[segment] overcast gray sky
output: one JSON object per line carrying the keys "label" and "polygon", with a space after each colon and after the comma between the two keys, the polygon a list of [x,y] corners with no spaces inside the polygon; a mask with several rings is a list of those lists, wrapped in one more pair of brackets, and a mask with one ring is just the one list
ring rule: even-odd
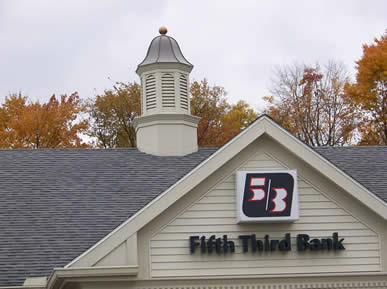
{"label": "overcast gray sky", "polygon": [[42,0],[0,0],[0,102],[8,93],[20,91],[34,100],[46,101],[53,93],[60,94],[78,91],[82,98],[90,97],[112,86],[112,81],[139,81],[134,69],[144,57],[150,41],[158,34],[158,28],[164,24],[168,29],[168,34],[177,40],[185,56],[195,66],[190,78],[199,80],[206,76],[210,83],[224,86],[232,103],[242,98],[258,109],[262,108],[262,97],[268,94],[273,66],[302,62],[313,63],[317,61],[324,63],[330,59],[343,61],[353,75],[355,62],[362,56],[362,43],[371,43],[374,37],[380,37],[387,27],[387,1],[326,1],[224,1],[117,1],[100,1],[68,0],[64,1]]}

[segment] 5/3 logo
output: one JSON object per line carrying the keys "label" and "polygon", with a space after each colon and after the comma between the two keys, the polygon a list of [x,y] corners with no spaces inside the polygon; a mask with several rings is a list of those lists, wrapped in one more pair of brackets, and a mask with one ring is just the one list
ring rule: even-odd
{"label": "5/3 logo", "polygon": [[[268,195],[264,189],[266,181],[266,177],[262,178],[263,177],[252,177],[250,180],[250,190],[253,194],[251,198],[247,201],[261,201],[266,199],[266,210],[268,210],[269,201],[269,197],[265,197]],[[269,212],[283,212],[287,208],[287,204],[285,200],[289,194],[285,188],[272,188],[276,193],[275,197],[271,200],[274,204],[274,208]],[[268,190],[270,195],[271,183],[271,179],[269,179]]]}
{"label": "5/3 logo", "polygon": [[298,219],[298,198],[296,182],[296,170],[290,170],[288,171],[249,171],[247,172],[243,171],[237,172],[237,183],[238,201],[239,221],[276,221],[280,220],[289,221]]}

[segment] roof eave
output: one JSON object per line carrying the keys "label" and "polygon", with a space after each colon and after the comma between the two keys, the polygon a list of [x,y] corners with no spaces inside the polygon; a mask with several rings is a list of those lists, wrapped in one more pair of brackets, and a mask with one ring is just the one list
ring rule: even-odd
{"label": "roof eave", "polygon": [[143,73],[147,71],[159,69],[179,69],[189,73],[191,72],[193,68],[193,64],[187,64],[179,62],[156,62],[142,65],[138,65],[136,72],[139,76]]}
{"label": "roof eave", "polygon": [[[130,278],[135,278],[138,274],[138,266],[112,266],[108,267],[90,267],[68,268],[54,268],[53,272],[50,277],[47,284],[47,289],[58,289],[62,288],[65,283],[72,282],[76,282],[80,277],[84,281],[90,278],[91,279],[96,277],[101,278],[109,278],[110,281],[112,277],[113,278],[119,278],[124,277],[125,279]],[[26,289],[25,287],[22,288]]]}

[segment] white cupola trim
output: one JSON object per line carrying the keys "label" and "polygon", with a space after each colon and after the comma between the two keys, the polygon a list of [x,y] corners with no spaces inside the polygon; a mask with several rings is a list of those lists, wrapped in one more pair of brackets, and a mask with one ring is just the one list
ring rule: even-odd
{"label": "white cupola trim", "polygon": [[134,124],[137,136],[137,146],[140,151],[156,155],[182,156],[197,151],[197,126],[200,119],[190,114],[189,88],[189,74],[194,66],[185,59],[176,40],[171,37],[166,35],[167,30],[164,26],[159,29],[160,35],[156,37],[152,40],[147,52],[145,59],[138,65],[136,72],[139,76],[141,81],[141,116],[135,119]]}

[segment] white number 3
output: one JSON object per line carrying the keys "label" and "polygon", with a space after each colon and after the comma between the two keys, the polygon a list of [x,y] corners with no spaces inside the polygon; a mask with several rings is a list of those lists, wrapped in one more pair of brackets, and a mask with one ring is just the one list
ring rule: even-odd
{"label": "white number 3", "polygon": [[273,204],[274,202],[274,208],[269,212],[274,212],[279,213],[277,212],[282,212],[287,208],[287,204],[284,200],[287,196],[288,194],[286,189],[284,188],[273,188],[273,189],[276,193],[275,197],[272,200]]}

